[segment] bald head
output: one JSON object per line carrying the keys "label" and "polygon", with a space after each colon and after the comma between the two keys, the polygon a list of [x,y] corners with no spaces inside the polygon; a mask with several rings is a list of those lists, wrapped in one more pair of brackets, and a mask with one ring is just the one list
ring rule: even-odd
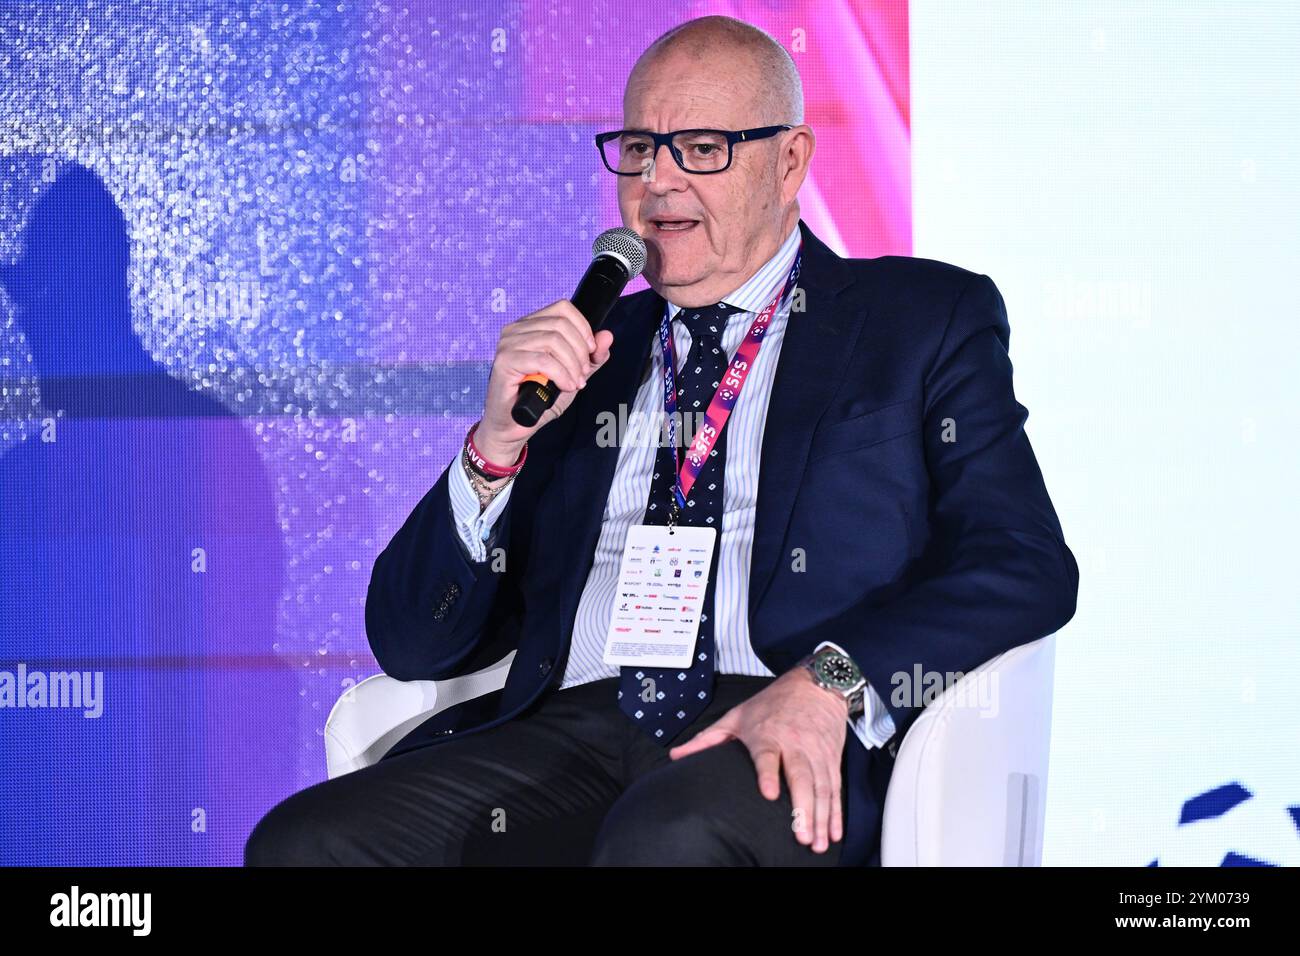
{"label": "bald head", "polygon": [[785,48],[766,32],[750,24],[726,16],[707,16],[686,22],[664,33],[639,58],[629,78],[629,86],[649,69],[670,62],[689,61],[718,64],[721,69],[745,71],[752,81],[756,108],[764,117],[757,122],[796,125],[803,123],[803,95],[801,79],[793,60]]}

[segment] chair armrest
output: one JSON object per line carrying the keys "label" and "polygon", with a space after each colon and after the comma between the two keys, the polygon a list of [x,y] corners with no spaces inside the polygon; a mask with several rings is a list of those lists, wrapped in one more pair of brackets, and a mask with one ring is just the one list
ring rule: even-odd
{"label": "chair armrest", "polygon": [[1040,866],[1051,727],[1055,634],[1036,641],[1010,649],[963,676],[926,707],[910,727],[898,749],[884,808],[881,855],[882,866]]}
{"label": "chair armrest", "polygon": [[477,672],[441,681],[400,681],[383,674],[369,677],[345,691],[333,705],[325,726],[327,772],[330,779],[376,763],[403,737],[430,717],[462,702],[502,689],[515,655],[512,651],[498,663]]}

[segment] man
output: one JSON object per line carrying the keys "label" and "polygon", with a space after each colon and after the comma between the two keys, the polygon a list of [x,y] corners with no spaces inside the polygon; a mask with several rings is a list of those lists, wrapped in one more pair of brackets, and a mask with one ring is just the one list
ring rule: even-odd
{"label": "man", "polygon": [[[272,810],[249,839],[248,863],[590,862],[600,864],[855,865],[878,862],[881,813],[895,749],[921,705],[890,693],[894,674],[967,671],[1008,649],[1056,631],[1073,615],[1078,576],[1022,427],[1026,413],[1013,396],[1005,309],[992,281],[944,264],[914,259],[840,260],[800,222],[797,196],[815,148],[791,57],[761,30],[724,17],[705,17],[666,33],[635,64],[624,95],[624,131],[600,137],[605,165],[617,175],[623,223],[646,239],[650,290],[624,298],[597,333],[568,302],[557,302],[502,329],[482,415],[465,446],[377,560],[367,601],[367,631],[379,665],[397,679],[442,679],[476,670],[517,649],[504,690],[429,718],[376,765],[303,791]],[[712,544],[690,658],[666,666],[638,643],[613,639],[636,590],[637,541],[671,542],[666,527]],[[604,435],[611,411],[651,417],[674,411],[674,400],[721,430],[683,414],[679,449]],[[541,371],[563,391],[536,427],[522,428],[509,415],[521,379]],[[687,562],[654,566],[676,578]]]}

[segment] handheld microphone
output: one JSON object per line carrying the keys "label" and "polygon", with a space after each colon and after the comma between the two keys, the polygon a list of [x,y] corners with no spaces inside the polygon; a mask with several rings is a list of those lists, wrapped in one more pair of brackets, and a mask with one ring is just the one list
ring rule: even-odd
{"label": "handheld microphone", "polygon": [[[645,265],[647,253],[643,239],[631,229],[621,227],[608,230],[600,234],[593,244],[593,258],[570,301],[590,324],[593,333],[599,329],[628,282],[640,275]],[[533,427],[560,394],[560,388],[544,374],[538,373],[525,377],[519,387],[518,396],[512,409],[512,420],[524,427]]]}

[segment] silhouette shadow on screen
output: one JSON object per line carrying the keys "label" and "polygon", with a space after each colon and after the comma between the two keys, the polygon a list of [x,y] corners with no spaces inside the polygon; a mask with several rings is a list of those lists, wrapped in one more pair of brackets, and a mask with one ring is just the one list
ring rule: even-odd
{"label": "silhouette shadow on screen", "polygon": [[131,244],[125,217],[98,174],[75,163],[65,167],[34,203],[22,232],[20,260],[0,268],[0,281],[31,354],[43,408],[29,436],[0,459],[0,704],[0,743],[7,779],[0,791],[0,864],[210,864],[239,862],[244,839],[262,813],[296,786],[284,766],[297,747],[298,682],[294,670],[273,651],[285,560],[271,483],[243,423],[215,399],[190,389],[152,358],[133,329],[128,274]]}

